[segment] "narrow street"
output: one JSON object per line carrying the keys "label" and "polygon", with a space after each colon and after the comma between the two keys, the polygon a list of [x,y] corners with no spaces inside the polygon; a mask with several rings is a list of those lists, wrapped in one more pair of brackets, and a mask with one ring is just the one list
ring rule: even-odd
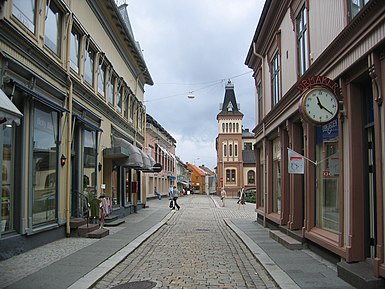
{"label": "narrow street", "polygon": [[[148,280],[157,284],[154,288],[278,288],[275,283],[245,245],[225,223],[224,218],[252,220],[256,217],[251,207],[238,209],[235,198],[226,200],[229,206],[224,208],[217,208],[212,199],[205,196],[192,195],[187,197],[180,198],[181,209],[174,214],[167,224],[150,237],[122,262],[95,284],[94,288],[112,288],[120,284],[120,288],[134,288],[128,287],[131,282]],[[245,206],[253,206],[251,203]]]}

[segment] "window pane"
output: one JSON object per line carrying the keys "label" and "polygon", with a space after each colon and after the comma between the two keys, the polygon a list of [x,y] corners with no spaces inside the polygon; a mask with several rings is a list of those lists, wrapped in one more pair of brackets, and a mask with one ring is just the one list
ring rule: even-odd
{"label": "window pane", "polygon": [[83,192],[87,192],[86,196],[89,192],[95,193],[96,185],[96,132],[92,131],[84,130],[84,134],[83,157]]}
{"label": "window pane", "polygon": [[91,49],[86,52],[85,63],[84,71],[85,75],[84,76],[86,81],[92,86],[93,84],[93,67],[94,61],[93,56],[94,58],[94,54]]}
{"label": "window pane", "polygon": [[110,79],[108,83],[108,93],[107,97],[108,99],[108,103],[112,104],[113,106],[114,104],[114,96],[113,98],[114,94],[114,85],[113,85],[115,80],[114,79],[113,77],[110,77]]}
{"label": "window pane", "polygon": [[61,47],[61,14],[57,7],[56,7],[52,1],[51,1],[49,6],[47,10],[47,15],[45,23],[45,43],[55,54],[60,55]]}
{"label": "window pane", "polygon": [[70,48],[70,67],[77,73],[79,73],[79,55],[80,35],[74,30],[73,29],[71,33]]}
{"label": "window pane", "polygon": [[316,160],[325,160],[316,166],[316,226],[333,232],[338,232],[339,228],[339,192],[338,188],[339,178],[339,164],[338,141],[338,121],[335,120],[330,123],[321,127],[317,127],[316,156]]}
{"label": "window pane", "polygon": [[122,110],[122,92],[120,89],[117,93],[117,110],[120,114]]}
{"label": "window pane", "polygon": [[104,96],[105,96],[105,67],[99,65],[98,72],[98,93]]}
{"label": "window pane", "polygon": [[33,140],[32,190],[33,208],[32,217],[34,225],[55,220],[56,216],[57,190],[57,163],[58,157],[56,141],[58,133],[58,113],[49,109],[35,108],[34,115]]}
{"label": "window pane", "polygon": [[12,3],[13,3],[12,14],[24,25],[32,32],[34,33],[35,29],[35,17],[36,5],[35,0],[26,1],[22,0],[13,0]]}
{"label": "window pane", "polygon": [[12,134],[14,128],[5,126],[3,130],[3,144],[2,177],[2,184],[1,207],[1,221],[0,228],[2,233],[5,232],[10,231],[14,229],[13,223],[14,209],[14,173],[13,148],[14,144]]}
{"label": "window pane", "polygon": [[279,141],[278,139],[273,142],[273,157],[272,178],[272,211],[275,213],[280,214],[281,212],[281,166],[280,168],[281,162],[281,146]]}

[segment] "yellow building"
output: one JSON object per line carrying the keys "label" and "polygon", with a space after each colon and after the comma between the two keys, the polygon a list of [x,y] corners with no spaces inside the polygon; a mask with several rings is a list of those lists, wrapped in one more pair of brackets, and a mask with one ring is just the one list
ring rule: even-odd
{"label": "yellow building", "polygon": [[114,1],[89,1],[53,0],[11,1],[0,1],[0,95],[3,100],[16,106],[15,117],[16,122],[5,121],[6,116],[4,106],[0,107],[0,164],[2,168],[1,191],[1,205],[0,258],[5,258],[58,238],[70,233],[70,218],[82,216],[89,199],[102,195],[108,197],[110,214],[125,215],[138,209],[145,204],[145,194],[142,189],[143,173],[151,170],[154,162],[143,150],[145,134],[145,108],[143,104],[144,86],[154,84],[137,43],[133,37],[125,5],[118,7]]}

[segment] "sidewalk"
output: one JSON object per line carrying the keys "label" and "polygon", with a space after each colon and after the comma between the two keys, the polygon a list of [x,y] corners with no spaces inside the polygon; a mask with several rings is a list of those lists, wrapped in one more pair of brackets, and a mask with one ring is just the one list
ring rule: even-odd
{"label": "sidewalk", "polygon": [[[139,210],[137,214],[128,215],[125,219],[125,223],[117,227],[109,227],[110,235],[100,240],[80,238],[65,238],[4,261],[0,261],[0,288],[32,288],[70,288],[75,289],[88,288],[114,267],[151,235],[167,222],[175,212],[168,209],[168,200],[164,198],[160,200],[155,199],[147,201],[148,208]],[[255,222],[254,204],[247,204],[239,210],[235,199],[227,199],[225,209],[219,206],[219,197],[213,196],[212,200],[224,217],[226,224],[239,236],[278,284],[282,288],[354,288],[337,277],[336,266],[321,258],[308,250],[290,250],[269,237],[269,230],[261,226]],[[183,203],[185,198],[196,197],[208,197],[192,195],[180,198],[183,211]]]}

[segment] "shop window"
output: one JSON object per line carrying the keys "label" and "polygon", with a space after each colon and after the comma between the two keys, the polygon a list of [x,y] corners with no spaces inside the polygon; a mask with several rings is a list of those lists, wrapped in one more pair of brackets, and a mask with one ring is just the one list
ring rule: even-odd
{"label": "shop window", "polygon": [[56,217],[57,195],[57,177],[58,155],[57,147],[58,125],[58,113],[48,108],[37,105],[34,110],[32,154],[32,203],[33,201],[32,215],[33,225],[41,224],[47,222],[54,221]]}
{"label": "shop window", "polygon": [[53,1],[47,1],[47,5],[45,25],[45,43],[49,49],[53,51],[56,55],[60,56],[61,50],[62,23],[62,12],[58,8]]}
{"label": "shop window", "polygon": [[80,35],[74,27],[71,32],[70,45],[70,65],[71,69],[77,73],[79,73],[79,69],[80,49]]}
{"label": "shop window", "polygon": [[2,164],[2,183],[1,206],[1,218],[0,229],[1,233],[10,231],[14,229],[13,225],[14,209],[14,179],[13,175],[14,165],[14,156],[13,152],[14,148],[13,127],[4,126],[3,131],[3,141],[2,143],[3,147]]}
{"label": "shop window", "polygon": [[35,0],[28,1],[20,0],[13,0],[12,3],[12,14],[26,27],[33,33],[35,32],[36,2]]}
{"label": "shop window", "polygon": [[276,139],[273,143],[273,153],[272,174],[272,212],[279,214],[281,213],[281,152],[280,143],[279,139]]}
{"label": "shop window", "polygon": [[82,151],[83,159],[83,167],[82,171],[83,179],[83,191],[87,195],[90,193],[95,193],[96,187],[96,159],[97,155],[96,148],[96,132],[94,131],[84,129],[83,132],[83,153]]}
{"label": "shop window", "polygon": [[307,11],[306,7],[303,7],[300,12],[296,19],[297,46],[298,52],[297,50],[298,56],[298,72],[299,76],[302,76],[308,68],[309,64],[308,30]]}
{"label": "shop window", "polygon": [[339,163],[338,140],[338,121],[335,120],[326,125],[317,127],[316,132],[316,159],[320,162],[316,167],[316,178],[315,182],[316,194],[316,226],[333,232],[338,232],[339,226],[339,210],[340,212],[339,203]]}
{"label": "shop window", "polygon": [[[258,198],[258,202],[257,206],[260,207],[264,207],[264,189],[265,191],[264,184],[264,173],[265,175],[264,166],[264,158],[260,158],[259,171],[259,187]],[[261,153],[262,155],[262,151],[261,149]]]}
{"label": "shop window", "polygon": [[280,57],[278,52],[276,52],[272,60],[271,65],[271,73],[272,93],[272,101],[274,107],[279,101],[280,99]]}
{"label": "shop window", "polygon": [[255,172],[251,170],[249,172],[248,170],[247,177],[248,184],[255,184]]}

